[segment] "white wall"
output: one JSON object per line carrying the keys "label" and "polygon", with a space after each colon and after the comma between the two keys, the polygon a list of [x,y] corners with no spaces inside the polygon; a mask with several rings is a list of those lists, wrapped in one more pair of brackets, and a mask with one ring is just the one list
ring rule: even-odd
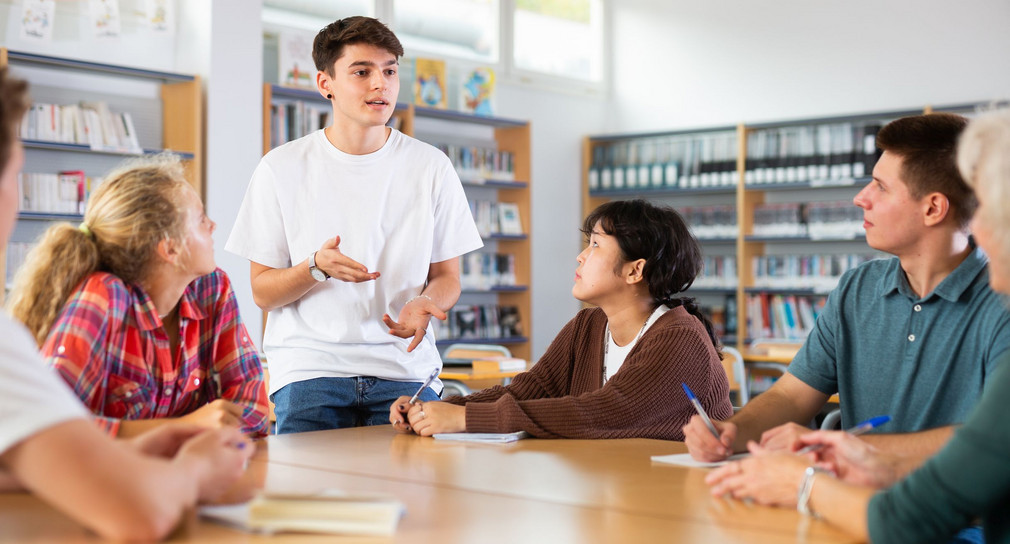
{"label": "white wall", "polygon": [[640,131],[808,117],[891,109],[920,108],[928,104],[947,104],[1010,98],[1010,3],[1005,0],[857,0],[835,1],[785,0],[622,0],[613,6],[613,115],[608,121],[608,131]]}

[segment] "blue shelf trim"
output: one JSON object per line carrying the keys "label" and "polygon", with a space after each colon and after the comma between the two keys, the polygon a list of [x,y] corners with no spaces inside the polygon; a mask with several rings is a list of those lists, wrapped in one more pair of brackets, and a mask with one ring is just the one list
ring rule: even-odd
{"label": "blue shelf trim", "polygon": [[750,294],[759,294],[764,293],[771,294],[794,295],[826,295],[831,291],[819,291],[812,288],[773,288],[749,287],[744,289],[745,293]]}
{"label": "blue shelf trim", "polygon": [[184,74],[143,69],[71,59],[8,50],[8,61],[22,63],[73,69],[90,72],[98,72],[129,77],[167,81],[194,81],[196,76]]}
{"label": "blue shelf trim", "polygon": [[472,187],[482,187],[500,189],[522,189],[528,187],[528,182],[522,181],[504,181],[500,180],[474,179],[461,179],[462,185]]}
{"label": "blue shelf trim", "polygon": [[872,181],[872,177],[866,176],[865,177],[837,180],[822,180],[781,183],[755,184],[753,183],[745,185],[745,189],[749,191],[771,191],[784,190],[807,189],[819,189],[838,188],[855,187],[865,185]]}
{"label": "blue shelf trim", "polygon": [[[139,154],[129,152],[102,150],[93,150],[89,145],[72,143],[54,142],[38,140],[21,140],[25,148],[75,152],[121,156],[139,156]],[[194,154],[189,152],[183,152],[170,150],[144,149],[142,154],[147,155],[168,152],[179,156],[184,159],[189,160],[194,159]]]}
{"label": "blue shelf trim", "polygon": [[450,110],[445,110],[419,106],[415,106],[415,116],[424,117],[477,124],[487,125],[497,127],[519,127],[528,125],[527,121],[517,120],[497,117],[476,115]]}
{"label": "blue shelf trim", "polygon": [[491,235],[482,237],[483,240],[511,241],[519,241],[526,240],[529,236],[525,234],[514,235],[506,234],[493,234]]}
{"label": "blue shelf trim", "polygon": [[787,237],[781,236],[746,236],[744,241],[751,242],[774,243],[781,242],[785,243],[794,242],[865,242],[865,235],[851,238],[814,238],[807,236],[791,236]]}
{"label": "blue shelf trim", "polygon": [[716,132],[736,132],[737,126],[719,126],[713,127],[654,132],[602,135],[589,137],[590,142],[605,142],[635,139],[697,134],[702,134]]}
{"label": "blue shelf trim", "polygon": [[501,293],[524,292],[528,290],[528,286],[520,285],[514,286],[497,286],[487,289],[462,289],[460,293],[467,294],[484,294]]}
{"label": "blue shelf trim", "polygon": [[51,213],[47,212],[36,212],[22,211],[18,213],[18,219],[29,220],[60,221],[66,221],[71,222],[83,220],[83,216],[78,214]]}
{"label": "blue shelf trim", "polygon": [[528,342],[530,338],[523,336],[517,336],[513,337],[485,338],[469,338],[463,339],[459,338],[453,339],[443,339],[435,341],[437,346],[447,346],[455,343],[472,344],[515,344]]}
{"label": "blue shelf trim", "polygon": [[689,188],[669,187],[657,188],[594,190],[589,193],[591,197],[611,197],[634,196],[646,196],[665,195],[672,196],[676,195],[699,194],[735,194],[737,190],[735,186],[728,186]]}

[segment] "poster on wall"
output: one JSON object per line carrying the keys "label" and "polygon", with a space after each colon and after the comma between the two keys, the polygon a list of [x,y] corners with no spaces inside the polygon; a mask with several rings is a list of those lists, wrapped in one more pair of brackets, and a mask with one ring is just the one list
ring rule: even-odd
{"label": "poster on wall", "polygon": [[443,60],[416,58],[415,63],[414,102],[417,105],[447,110],[446,65]]}
{"label": "poster on wall", "polygon": [[145,20],[150,30],[159,33],[170,34],[174,34],[175,22],[175,0],[145,0]]}
{"label": "poster on wall", "polygon": [[90,24],[93,30],[95,38],[102,40],[115,39],[120,37],[121,31],[121,24],[118,0],[90,0]]}
{"label": "poster on wall", "polygon": [[489,67],[479,67],[467,73],[462,80],[460,93],[461,103],[460,111],[477,115],[492,116],[494,108],[493,99],[494,99],[495,75],[493,69]]}
{"label": "poster on wall", "polygon": [[41,42],[51,42],[52,38],[55,9],[55,0],[22,0],[22,14],[20,28],[20,37],[25,40],[31,40]]}
{"label": "poster on wall", "polygon": [[314,34],[299,32],[280,32],[278,40],[279,85],[311,89],[315,89],[316,75],[317,71],[312,56]]}

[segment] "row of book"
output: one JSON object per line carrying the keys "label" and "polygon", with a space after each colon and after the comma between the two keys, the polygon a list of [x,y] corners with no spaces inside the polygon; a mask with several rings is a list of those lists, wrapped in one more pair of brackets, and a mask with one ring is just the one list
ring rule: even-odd
{"label": "row of book", "polygon": [[762,294],[747,295],[747,318],[748,332],[752,338],[768,338],[801,340],[806,338],[827,301],[827,297],[823,295],[808,296]]}
{"label": "row of book", "polygon": [[737,215],[736,207],[732,205],[713,205],[707,206],[682,207],[677,209],[687,222],[693,233],[699,240],[735,238],[738,232]]}
{"label": "row of book", "polygon": [[106,102],[82,102],[78,104],[65,105],[37,103],[32,106],[23,119],[20,128],[21,139],[73,144],[87,145],[94,150],[110,151],[139,154],[143,152],[130,114],[125,112],[119,113],[111,112]]}
{"label": "row of book", "polygon": [[8,243],[6,251],[6,272],[5,285],[9,288],[13,283],[15,274],[19,270],[26,260],[28,253],[35,247],[36,243],[32,242],[18,242],[12,241]]}
{"label": "row of book", "polygon": [[515,259],[514,254],[499,254],[480,252],[471,252],[460,257],[460,281],[462,290],[486,290],[496,287],[516,285]]}
{"label": "row of book", "polygon": [[443,143],[435,145],[447,155],[454,166],[461,180],[467,181],[480,180],[515,181],[515,161],[513,152],[474,146],[463,146]]}
{"label": "row of book", "polygon": [[692,288],[701,289],[732,289],[737,287],[737,269],[735,256],[704,256],[703,261],[704,265],[701,273],[694,281]]}
{"label": "row of book", "polygon": [[864,235],[863,222],[863,210],[853,205],[851,201],[834,202],[788,203],[762,204],[755,207],[753,222],[753,234],[757,236],[778,237],[788,237],[807,236],[813,239],[851,239]]}
{"label": "row of book", "polygon": [[589,189],[593,191],[721,187],[731,187],[737,184],[737,138],[735,130],[692,135],[656,136],[598,145],[593,148],[593,155],[588,177]]}
{"label": "row of book", "polygon": [[470,209],[479,232],[482,237],[502,234],[507,235],[521,235],[523,232],[519,209],[517,203],[501,202],[486,200],[469,200]]}
{"label": "row of book", "polygon": [[518,306],[488,304],[483,305],[457,305],[448,311],[448,317],[445,322],[432,320],[436,325],[436,337],[442,340],[471,339],[493,339],[523,336],[523,330]]}
{"label": "row of book", "polygon": [[725,297],[722,301],[712,304],[703,304],[701,307],[702,312],[709,317],[713,325],[713,331],[719,337],[724,337],[728,335],[735,335],[737,332],[737,307],[735,294]]}
{"label": "row of book", "polygon": [[866,122],[827,123],[823,124],[757,129],[748,132],[745,178],[745,185],[800,182],[828,182],[854,179],[870,175],[879,155],[876,147],[875,138],[883,123],[879,121]]}
{"label": "row of book", "polygon": [[754,287],[772,289],[809,289],[824,293],[831,291],[836,286],[841,275],[867,261],[879,258],[877,254],[818,254],[816,255],[770,255],[754,257],[752,262],[754,279]]}
{"label": "row of book", "polygon": [[331,106],[300,101],[293,101],[289,102],[275,102],[271,104],[271,144],[272,148],[324,128],[330,124],[332,115]]}
{"label": "row of book", "polygon": [[76,214],[83,214],[88,197],[93,189],[101,182],[100,178],[88,178],[83,171],[64,171],[57,174],[45,173],[18,173],[18,180],[19,193],[21,197],[19,203],[19,211],[26,212]]}

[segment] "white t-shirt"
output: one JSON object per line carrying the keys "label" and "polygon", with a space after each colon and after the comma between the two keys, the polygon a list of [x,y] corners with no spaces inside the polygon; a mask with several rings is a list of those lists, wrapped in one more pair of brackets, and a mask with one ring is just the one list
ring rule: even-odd
{"label": "white t-shirt", "polygon": [[270,367],[270,394],[290,383],[322,377],[372,376],[394,381],[422,381],[441,363],[431,325],[421,344],[411,353],[405,352],[410,340],[391,336],[381,319],[384,312],[396,319],[405,302],[422,291],[431,263],[451,259],[483,246],[458,177],[444,152],[392,129],[383,147],[368,155],[350,155],[335,148],[321,130],[276,148],[263,157],[253,175],[225,249],[270,268],[287,268],[304,261],[328,239],[340,235],[340,252],[382,275],[375,281],[352,283],[330,279],[316,286],[298,300],[268,313],[263,347]]}
{"label": "white t-shirt", "polygon": [[5,313],[0,312],[0,366],[0,455],[25,439],[56,424],[75,419],[90,419],[90,414],[65,382],[43,362],[32,338],[24,326],[11,320]]}
{"label": "white t-shirt", "polygon": [[660,304],[649,317],[636,337],[625,346],[618,346],[610,334],[609,325],[606,331],[606,337],[607,345],[604,362],[605,368],[605,381],[610,380],[622,366],[628,354],[637,343],[637,342],[654,323],[664,314],[670,310],[668,306]]}

